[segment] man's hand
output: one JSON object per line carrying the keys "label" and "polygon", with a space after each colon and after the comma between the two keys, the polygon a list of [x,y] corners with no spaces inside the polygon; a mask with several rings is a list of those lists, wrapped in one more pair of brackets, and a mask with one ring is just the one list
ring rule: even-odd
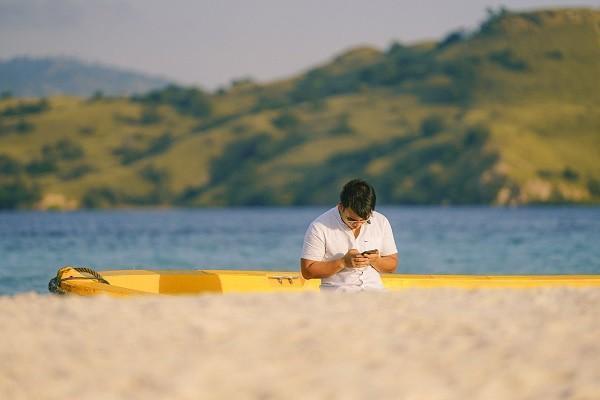
{"label": "man's hand", "polygon": [[370,260],[368,256],[362,254],[356,249],[350,249],[343,258],[344,262],[344,266],[348,268],[361,268],[370,265]]}
{"label": "man's hand", "polygon": [[375,267],[377,263],[380,259],[381,257],[378,250],[373,251],[375,252],[369,253],[363,253],[363,256],[368,258],[368,260],[367,264],[372,266]]}

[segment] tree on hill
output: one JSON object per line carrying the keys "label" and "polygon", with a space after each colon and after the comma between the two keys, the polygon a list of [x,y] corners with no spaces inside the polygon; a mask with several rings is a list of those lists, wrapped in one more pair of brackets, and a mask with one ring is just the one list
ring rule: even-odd
{"label": "tree on hill", "polygon": [[212,103],[209,95],[203,91],[197,88],[186,88],[174,85],[169,85],[163,89],[151,91],[144,95],[131,97],[133,100],[139,102],[150,105],[169,105],[182,114],[197,117],[205,117],[210,116],[212,109]]}

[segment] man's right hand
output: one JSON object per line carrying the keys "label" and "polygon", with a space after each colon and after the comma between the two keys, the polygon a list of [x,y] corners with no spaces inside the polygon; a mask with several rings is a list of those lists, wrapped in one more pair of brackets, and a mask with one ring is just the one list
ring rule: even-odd
{"label": "man's right hand", "polygon": [[344,266],[348,268],[362,268],[371,264],[369,258],[363,255],[356,249],[350,249],[343,258],[344,262]]}

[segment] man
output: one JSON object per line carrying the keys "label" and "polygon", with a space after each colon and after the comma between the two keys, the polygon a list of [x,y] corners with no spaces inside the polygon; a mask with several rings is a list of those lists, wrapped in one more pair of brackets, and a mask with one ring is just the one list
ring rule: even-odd
{"label": "man", "polygon": [[339,291],[357,291],[373,289],[383,289],[380,273],[390,273],[395,271],[397,264],[397,250],[389,222],[385,216],[375,211],[376,197],[374,187],[362,180],[354,179],[345,184],[340,194],[340,202],[313,221],[307,229],[304,239],[301,258],[301,274],[306,279],[321,278],[321,289],[331,289]]}

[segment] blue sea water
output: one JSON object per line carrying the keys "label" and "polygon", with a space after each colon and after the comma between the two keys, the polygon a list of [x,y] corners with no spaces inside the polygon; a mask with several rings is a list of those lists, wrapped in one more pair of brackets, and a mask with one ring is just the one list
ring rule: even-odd
{"label": "blue sea water", "polygon": [[[98,270],[115,269],[244,269],[297,270],[303,235],[308,224],[329,207],[308,208],[245,208],[142,210],[55,212],[0,212],[0,296],[26,291],[46,292],[49,280],[62,265],[88,266]],[[561,207],[515,208],[460,207],[379,207],[391,222],[400,255],[399,273],[489,274],[600,274],[600,208]]]}

